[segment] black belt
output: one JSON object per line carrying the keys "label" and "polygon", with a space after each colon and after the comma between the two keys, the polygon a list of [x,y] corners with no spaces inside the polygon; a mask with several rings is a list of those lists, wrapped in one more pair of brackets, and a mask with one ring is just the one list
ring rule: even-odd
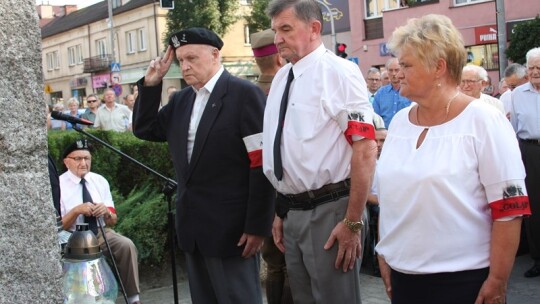
{"label": "black belt", "polygon": [[285,204],[288,210],[310,210],[322,204],[338,200],[338,199],[349,195],[350,187],[350,179],[346,179],[345,181],[326,185],[318,189],[296,194],[292,194],[290,195],[278,193],[278,199]]}
{"label": "black belt", "polygon": [[528,143],[533,144],[540,145],[540,139],[519,139],[520,142]]}

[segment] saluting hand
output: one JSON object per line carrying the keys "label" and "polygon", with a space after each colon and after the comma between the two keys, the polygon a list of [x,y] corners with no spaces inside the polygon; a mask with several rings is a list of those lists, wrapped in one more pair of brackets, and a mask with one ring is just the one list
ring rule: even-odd
{"label": "saluting hand", "polygon": [[144,80],[144,86],[154,86],[159,84],[162,80],[168,71],[173,61],[174,57],[174,49],[169,45],[163,58],[158,56],[150,62],[149,66],[147,69]]}

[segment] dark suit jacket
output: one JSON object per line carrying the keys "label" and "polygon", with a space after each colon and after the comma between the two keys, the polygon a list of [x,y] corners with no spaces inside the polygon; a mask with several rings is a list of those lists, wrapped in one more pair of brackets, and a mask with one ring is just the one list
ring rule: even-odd
{"label": "dark suit jacket", "polygon": [[[167,141],[175,169],[178,185],[176,203],[176,229],[181,250],[193,252],[197,247],[204,256],[224,257],[241,255],[243,248],[236,245],[243,233],[264,236],[270,235],[274,211],[274,190],[262,172],[262,129],[265,98],[263,92],[252,83],[233,76],[225,70],[214,87],[200,121],[195,138],[191,162],[187,161],[187,139],[191,113],[196,95],[192,87],[188,87],[174,94],[168,104],[158,111],[163,84],[153,87],[143,87],[144,78],[138,81],[139,93],[134,107],[133,122],[133,132],[139,138],[152,141]],[[261,138],[259,149],[248,153],[245,141],[254,138]]]}

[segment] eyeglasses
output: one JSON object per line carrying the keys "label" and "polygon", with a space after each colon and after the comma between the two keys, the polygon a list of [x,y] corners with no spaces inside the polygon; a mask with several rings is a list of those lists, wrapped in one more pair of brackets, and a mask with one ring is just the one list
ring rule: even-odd
{"label": "eyeglasses", "polygon": [[382,79],[378,78],[367,78],[367,80],[372,81],[379,81]]}
{"label": "eyeglasses", "polygon": [[478,82],[482,81],[482,79],[479,79],[475,80],[461,80],[461,84],[464,85],[471,85]]}
{"label": "eyeglasses", "polygon": [[91,157],[66,157],[72,159],[77,162],[79,163],[83,160],[85,160],[87,162],[91,161]]}
{"label": "eyeglasses", "polygon": [[89,103],[97,102],[97,100],[87,100],[88,104]]}

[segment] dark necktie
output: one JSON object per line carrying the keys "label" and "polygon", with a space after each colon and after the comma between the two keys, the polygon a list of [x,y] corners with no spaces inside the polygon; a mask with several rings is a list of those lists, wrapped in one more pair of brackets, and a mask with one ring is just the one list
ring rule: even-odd
{"label": "dark necktie", "polygon": [[[88,202],[93,202],[93,200],[85,184],[86,181],[83,177],[80,182],[82,186],[82,193],[83,203]],[[89,229],[97,236],[98,231],[96,217],[92,216],[85,216],[85,222],[89,224]]]}
{"label": "dark necktie", "polygon": [[290,86],[294,78],[292,66],[289,72],[287,81],[285,89],[282,98],[280,107],[278,124],[276,133],[275,138],[273,150],[274,160],[274,171],[275,175],[278,180],[282,180],[283,174],[283,170],[281,154],[281,141],[284,122],[288,102]]}

